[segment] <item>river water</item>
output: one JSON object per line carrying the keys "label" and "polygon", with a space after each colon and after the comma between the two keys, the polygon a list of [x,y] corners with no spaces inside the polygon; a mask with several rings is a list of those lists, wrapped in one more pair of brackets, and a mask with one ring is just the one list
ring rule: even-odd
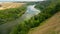
{"label": "river water", "polygon": [[41,11],[36,9],[35,7],[34,9],[35,5],[29,5],[27,8],[27,9],[24,15],[27,17],[25,18],[30,18],[34,16],[35,15],[39,14]]}
{"label": "river water", "polygon": [[7,31],[8,33],[8,29],[10,29],[16,25],[17,25],[27,19],[29,19],[35,15],[39,14],[41,11],[40,11],[35,8],[34,9],[35,5],[30,5],[26,7],[28,8],[27,9],[25,13],[18,19],[17,19],[14,21],[7,23],[0,25],[0,33],[3,34],[8,34]]}

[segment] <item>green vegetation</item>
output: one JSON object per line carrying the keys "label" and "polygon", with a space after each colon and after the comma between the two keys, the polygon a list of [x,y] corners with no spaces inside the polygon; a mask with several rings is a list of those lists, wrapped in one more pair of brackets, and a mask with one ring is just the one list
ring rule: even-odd
{"label": "green vegetation", "polygon": [[2,10],[0,10],[0,25],[11,21],[15,20],[21,16],[26,10],[26,6],[22,6],[24,7],[13,8]]}
{"label": "green vegetation", "polygon": [[[60,8],[60,3],[56,2],[58,3],[54,2],[52,2],[48,5],[50,6],[44,7],[45,8],[41,10],[43,11],[39,14],[33,17],[29,20],[27,20],[21,23],[15,27],[14,27],[10,33],[11,34],[27,34],[29,30],[30,29],[36,27],[41,23],[52,16],[60,10],[59,6]],[[40,6],[40,4],[38,9],[40,10],[41,9]],[[38,6],[37,4],[36,8]]]}
{"label": "green vegetation", "polygon": [[45,8],[48,8],[46,7],[50,5],[49,4],[52,2],[50,1],[43,1],[41,2],[35,5],[38,5],[34,7],[38,9],[41,9],[42,12]]}

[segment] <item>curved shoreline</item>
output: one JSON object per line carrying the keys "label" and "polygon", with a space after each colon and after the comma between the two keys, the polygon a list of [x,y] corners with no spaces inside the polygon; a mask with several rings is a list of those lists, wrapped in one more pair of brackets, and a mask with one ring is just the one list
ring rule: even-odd
{"label": "curved shoreline", "polygon": [[[7,33],[7,29],[10,29],[16,25],[18,25],[20,22],[23,22],[24,20],[29,19],[35,15],[36,15],[41,12],[40,11],[34,8],[34,5],[32,5],[27,7],[28,10],[26,10],[25,14],[24,14],[21,17],[15,20],[16,20],[9,23],[5,23],[6,24],[0,25],[0,30],[2,34],[6,34]],[[33,13],[30,13],[30,12],[33,12]],[[34,9],[33,11],[32,9]],[[31,10],[31,11],[28,11]],[[35,13],[34,12],[35,12]],[[34,14],[33,13],[34,13]]]}

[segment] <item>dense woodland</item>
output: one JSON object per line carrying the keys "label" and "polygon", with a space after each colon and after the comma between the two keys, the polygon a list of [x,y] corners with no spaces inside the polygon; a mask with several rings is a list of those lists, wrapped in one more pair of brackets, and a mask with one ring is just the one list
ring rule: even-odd
{"label": "dense woodland", "polygon": [[[60,2],[59,2],[60,0],[58,0],[54,2],[54,1],[51,1],[51,3],[49,3],[48,4],[47,3],[42,5],[38,4],[36,5],[36,8],[38,8],[39,10],[41,10],[41,13],[37,15],[36,15],[29,20],[27,20],[21,23],[12,29],[12,31],[10,32],[10,34],[27,34],[30,29],[38,26],[38,25],[40,25],[40,23],[41,23],[52,16],[56,13],[60,11]],[[45,6],[45,7],[42,7],[42,6]],[[41,9],[41,8],[43,8]],[[46,6],[45,5],[46,5]],[[40,8],[41,7],[41,8]]]}
{"label": "dense woodland", "polygon": [[26,10],[26,6],[22,6],[24,7],[13,8],[2,10],[0,10],[0,25],[4,24],[5,23],[9,23],[11,21],[15,20],[21,16]]}

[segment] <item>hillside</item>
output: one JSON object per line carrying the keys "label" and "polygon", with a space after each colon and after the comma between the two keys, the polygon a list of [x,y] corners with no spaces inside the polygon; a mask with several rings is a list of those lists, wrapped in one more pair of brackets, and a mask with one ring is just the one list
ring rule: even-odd
{"label": "hillside", "polygon": [[7,2],[3,2],[1,3],[0,4],[0,10],[11,8],[16,8],[21,6],[26,3],[19,3]]}
{"label": "hillside", "polygon": [[45,23],[37,27],[30,30],[28,34],[60,34],[60,12],[59,12],[54,15],[54,16],[47,20],[42,23]]}

